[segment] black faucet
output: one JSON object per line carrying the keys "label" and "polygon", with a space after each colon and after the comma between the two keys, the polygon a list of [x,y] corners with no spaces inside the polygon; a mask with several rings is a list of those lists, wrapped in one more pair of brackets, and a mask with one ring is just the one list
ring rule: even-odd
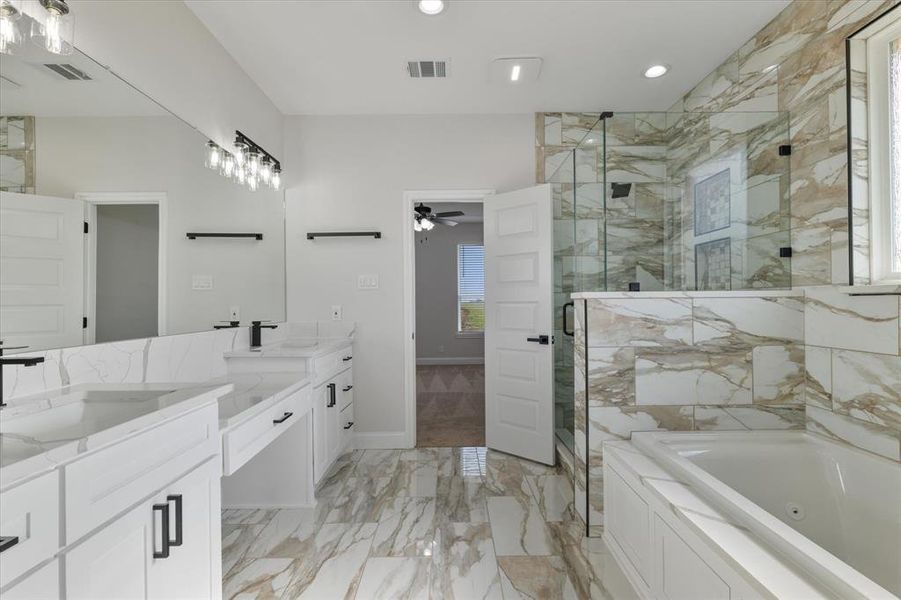
{"label": "black faucet", "polygon": [[[7,406],[3,399],[3,365],[21,365],[27,367],[34,366],[45,361],[45,357],[33,357],[13,358],[3,357],[3,353],[4,349],[0,340],[0,408]],[[4,348],[8,350],[18,350],[28,348],[26,346]]]}
{"label": "black faucet", "polygon": [[250,348],[259,348],[261,345],[261,331],[263,328],[272,329],[278,328],[276,324],[266,324],[265,326],[263,321],[252,321],[251,332],[251,337]]}

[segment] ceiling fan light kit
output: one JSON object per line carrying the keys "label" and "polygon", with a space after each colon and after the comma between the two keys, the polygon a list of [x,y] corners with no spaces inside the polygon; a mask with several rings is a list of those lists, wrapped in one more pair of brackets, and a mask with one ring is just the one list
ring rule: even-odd
{"label": "ceiling fan light kit", "polygon": [[429,231],[434,228],[436,224],[446,225],[452,227],[458,225],[458,221],[455,221],[451,218],[456,217],[464,216],[463,211],[451,211],[436,213],[432,213],[432,208],[420,203],[414,207],[413,218],[413,223],[414,231],[418,232],[423,231]]}

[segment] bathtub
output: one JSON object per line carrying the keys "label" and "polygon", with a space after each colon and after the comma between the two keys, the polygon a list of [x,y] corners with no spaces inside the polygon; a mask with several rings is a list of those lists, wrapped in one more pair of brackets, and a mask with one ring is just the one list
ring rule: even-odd
{"label": "bathtub", "polygon": [[736,521],[812,579],[839,598],[894,598],[901,595],[901,464],[801,431],[783,432],[727,432],[693,433],[649,432],[633,434],[632,443],[712,505]]}

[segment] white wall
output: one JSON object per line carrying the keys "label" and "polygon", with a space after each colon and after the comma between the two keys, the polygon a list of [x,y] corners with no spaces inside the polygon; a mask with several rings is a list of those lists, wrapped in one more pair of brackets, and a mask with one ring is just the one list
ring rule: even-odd
{"label": "white wall", "polygon": [[[36,118],[36,181],[38,194],[72,198],[76,192],[166,192],[168,204],[166,261],[167,271],[167,333],[182,333],[209,329],[213,322],[228,319],[230,305],[239,305],[243,322],[253,319],[281,320],[285,314],[284,223],[283,193],[261,189],[254,194],[202,166],[204,137],[172,117],[49,118]],[[236,231],[263,232],[264,240],[185,239],[187,231]],[[193,274],[213,276],[214,289],[207,291],[191,290]]]}
{"label": "white wall", "polygon": [[[288,320],[328,319],[331,304],[342,304],[344,319],[356,321],[355,380],[355,412],[361,440],[404,431],[403,360],[403,261],[401,227],[411,227],[409,213],[403,209],[402,197],[405,190],[430,189],[495,189],[500,192],[534,185],[534,114],[514,115],[346,116],[286,117],[286,158],[292,166],[286,183],[287,218]],[[384,232],[381,240],[357,238],[306,241],[305,231],[374,228]],[[378,273],[381,287],[376,291],[356,290],[357,275]]]}
{"label": "white wall", "polygon": [[[433,362],[437,359],[451,365],[454,360],[468,361],[484,358],[484,336],[460,336],[457,331],[457,278],[458,274],[457,251],[459,244],[483,244],[483,223],[460,223],[456,227],[436,226],[432,231],[417,233],[415,246],[416,258],[416,350],[418,362]],[[435,212],[446,210],[443,206],[434,202],[429,204]]]}

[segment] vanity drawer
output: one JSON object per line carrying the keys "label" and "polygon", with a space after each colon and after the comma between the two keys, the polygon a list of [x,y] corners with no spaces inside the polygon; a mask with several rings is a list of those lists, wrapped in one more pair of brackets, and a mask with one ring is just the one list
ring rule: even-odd
{"label": "vanity drawer", "polygon": [[347,449],[349,441],[353,436],[355,430],[354,407],[352,402],[341,411],[339,417],[340,437],[341,441],[340,446],[342,450]]}
{"label": "vanity drawer", "polygon": [[10,489],[0,495],[0,536],[18,538],[17,542],[0,552],[0,588],[41,562],[52,557],[59,548],[59,475],[57,471],[52,472]]}
{"label": "vanity drawer", "polygon": [[352,370],[348,369],[338,377],[337,381],[338,387],[338,399],[339,407],[342,411],[351,404],[352,404],[354,399],[353,378]]}
{"label": "vanity drawer", "polygon": [[304,417],[305,407],[309,404],[310,386],[306,386],[278,402],[268,409],[223,434],[223,475],[231,475],[289,428]]}
{"label": "vanity drawer", "polygon": [[163,487],[182,474],[219,452],[218,404],[213,403],[71,463],[64,468],[66,491],[66,543],[69,544]]}
{"label": "vanity drawer", "polygon": [[349,346],[340,350],[314,359],[313,364],[313,368],[317,383],[325,382],[335,374],[350,366],[352,361],[352,347]]}

